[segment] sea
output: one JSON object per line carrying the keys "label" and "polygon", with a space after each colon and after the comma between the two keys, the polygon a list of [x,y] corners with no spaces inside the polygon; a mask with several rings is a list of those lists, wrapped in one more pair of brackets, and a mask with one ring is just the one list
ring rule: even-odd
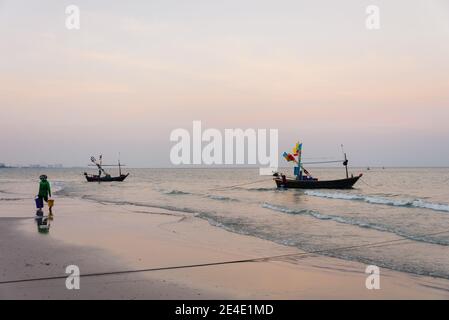
{"label": "sea", "polygon": [[[141,209],[147,207],[179,211],[183,214],[206,220],[213,226],[235,233],[256,237],[316,254],[324,255],[409,273],[449,279],[449,168],[374,168],[350,169],[353,174],[364,174],[352,190],[290,190],[277,189],[271,176],[260,176],[258,169],[201,168],[197,169],[129,169],[130,176],[123,182],[103,183],[87,183],[83,175],[84,168],[62,169],[5,168],[0,170],[0,202],[30,199],[30,215],[34,215],[34,198],[37,192],[40,174],[47,174],[51,183],[55,200],[59,197],[67,197],[114,206],[134,206]],[[323,180],[343,178],[345,174],[342,168],[310,168],[311,174]],[[127,212],[129,219],[134,217]]]}

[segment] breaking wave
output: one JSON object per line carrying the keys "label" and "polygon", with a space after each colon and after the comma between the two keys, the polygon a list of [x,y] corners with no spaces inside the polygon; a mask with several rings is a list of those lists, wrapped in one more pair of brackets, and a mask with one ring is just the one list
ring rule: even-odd
{"label": "breaking wave", "polygon": [[51,188],[53,192],[53,193],[58,194],[64,194],[64,190],[66,185],[65,184],[64,182],[60,181],[53,181],[51,184]]}
{"label": "breaking wave", "polygon": [[28,200],[28,198],[0,198],[0,201],[15,201]]}
{"label": "breaking wave", "polygon": [[268,192],[279,191],[282,189],[278,189],[275,187],[270,187],[272,188],[266,187],[251,188],[237,187],[232,188],[235,190],[241,190],[253,192]]}
{"label": "breaking wave", "polygon": [[313,210],[303,209],[293,209],[281,206],[268,203],[263,203],[262,206],[264,208],[284,213],[291,214],[307,215],[321,220],[330,220],[339,223],[353,225],[358,227],[371,229],[379,231],[393,233],[397,235],[411,240],[447,246],[449,243],[448,239],[437,238],[429,236],[421,235],[412,235],[404,232],[394,227],[381,224],[363,221],[359,219],[347,217],[343,217],[334,215],[323,214]]}
{"label": "breaking wave", "polygon": [[232,201],[237,202],[240,200],[224,196],[214,195],[208,195],[207,198],[215,200],[224,201]]}
{"label": "breaking wave", "polygon": [[107,204],[129,206],[141,207],[150,208],[156,208],[170,211],[174,211],[188,213],[195,215],[197,215],[201,213],[200,211],[191,209],[191,208],[171,206],[169,205],[161,205],[157,204],[145,203],[129,201],[117,201],[95,198],[97,197],[87,196],[82,196],[81,199],[87,200],[95,202],[102,204]]}
{"label": "breaking wave", "polygon": [[317,197],[333,199],[348,200],[363,201],[372,204],[377,204],[402,207],[407,207],[420,208],[443,212],[449,212],[449,204],[434,203],[430,202],[420,199],[391,199],[384,197],[373,196],[367,195],[351,194],[343,193],[333,193],[313,191],[305,191],[304,193],[307,195]]}
{"label": "breaking wave", "polygon": [[165,194],[170,195],[190,195],[191,193],[183,191],[177,190],[167,190],[162,192]]}

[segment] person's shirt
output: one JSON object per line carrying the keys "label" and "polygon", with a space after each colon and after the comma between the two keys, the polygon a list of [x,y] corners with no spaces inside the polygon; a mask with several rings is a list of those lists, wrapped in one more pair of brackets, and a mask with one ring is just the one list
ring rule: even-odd
{"label": "person's shirt", "polygon": [[39,187],[39,192],[38,196],[42,197],[51,196],[51,194],[50,183],[46,180],[42,181],[41,180]]}

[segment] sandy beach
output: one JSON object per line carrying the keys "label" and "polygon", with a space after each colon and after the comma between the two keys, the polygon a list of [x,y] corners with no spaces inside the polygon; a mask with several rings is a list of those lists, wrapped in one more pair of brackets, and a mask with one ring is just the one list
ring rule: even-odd
{"label": "sandy beach", "polygon": [[206,221],[180,212],[131,206],[118,206],[68,198],[56,198],[55,216],[48,234],[38,233],[31,201],[18,199],[0,202],[0,231],[2,238],[0,245],[0,282],[43,277],[65,276],[66,265],[76,265],[80,268],[81,278],[80,290],[67,290],[63,279],[5,284],[0,284],[0,299],[334,299],[449,299],[449,281],[437,278],[419,276],[381,269],[381,290],[368,290],[365,286],[366,277],[364,264],[320,256],[276,259],[264,261],[158,271],[90,277],[82,278],[83,274],[166,267],[208,263],[299,253],[299,249],[280,245],[253,237],[237,234],[212,226]]}

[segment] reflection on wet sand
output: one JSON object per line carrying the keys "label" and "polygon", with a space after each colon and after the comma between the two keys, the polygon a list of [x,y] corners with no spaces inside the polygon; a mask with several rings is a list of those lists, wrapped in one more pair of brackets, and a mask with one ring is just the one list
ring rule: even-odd
{"label": "reflection on wet sand", "polygon": [[51,224],[51,220],[53,220],[53,218],[50,214],[49,216],[44,216],[36,218],[37,229],[39,233],[45,234],[49,233],[50,228]]}

